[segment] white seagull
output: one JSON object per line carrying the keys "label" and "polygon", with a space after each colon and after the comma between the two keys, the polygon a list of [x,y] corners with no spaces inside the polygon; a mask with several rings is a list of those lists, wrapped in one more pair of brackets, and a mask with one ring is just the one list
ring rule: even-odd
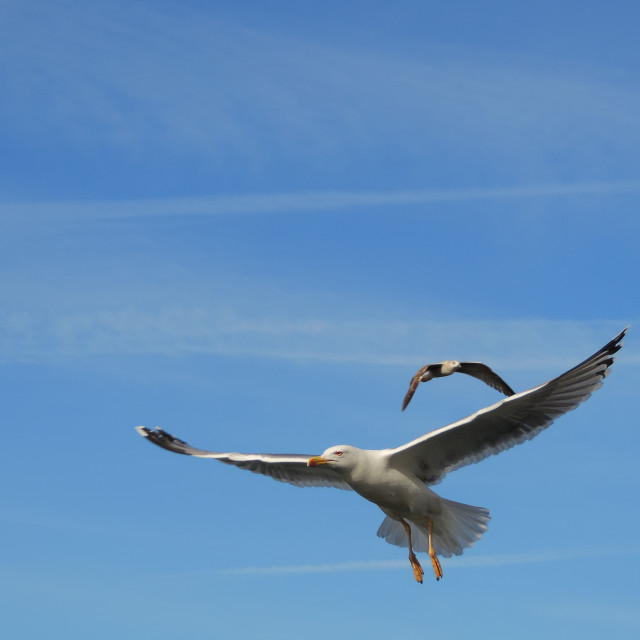
{"label": "white seagull", "polygon": [[294,454],[250,454],[213,452],[195,448],[158,428],[137,427],[138,432],[156,445],[177,453],[214,459],[299,486],[327,486],[353,490],[378,506],[386,515],[377,534],[393,545],[409,547],[409,558],[415,578],[421,584],[424,572],[413,550],[428,551],[437,580],[443,576],[437,554],[447,557],[461,554],[484,534],[490,517],[487,509],[458,503],[442,498],[427,487],[441,481],[447,473],[534,438],[557,418],[575,408],[600,387],[626,332],[627,328],[592,356],[560,376],[532,389],[513,395],[464,419],[426,434],[406,444],[392,449],[366,450],[347,445],[329,447],[321,456]]}
{"label": "white seagull", "polygon": [[445,377],[457,372],[463,373],[474,377],[478,379],[507,396],[513,396],[515,393],[503,379],[485,364],[478,362],[461,362],[453,360],[448,360],[433,364],[427,364],[417,371],[410,381],[409,389],[406,394],[402,406],[402,411],[405,410],[412,398],[419,384],[438,377]]}

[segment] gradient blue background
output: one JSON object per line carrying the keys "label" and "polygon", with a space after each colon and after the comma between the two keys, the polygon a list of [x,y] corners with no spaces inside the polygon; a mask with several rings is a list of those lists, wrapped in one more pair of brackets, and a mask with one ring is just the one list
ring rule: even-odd
{"label": "gradient blue background", "polygon": [[[640,48],[637,33],[640,10],[636,2],[230,2],[0,1],[0,349],[2,456],[0,468],[0,632],[7,638],[363,637],[638,638],[640,628],[637,388],[639,377]],[[460,375],[423,386],[404,415],[399,408],[410,377],[421,364],[448,358],[484,360],[519,391],[541,383],[590,355],[629,323],[630,336],[602,390],[531,443],[452,474],[437,489],[444,497],[490,508],[493,518],[483,540],[458,559],[444,561],[444,580],[415,584],[405,551],[375,538],[383,513],[354,494],[326,489],[302,490],[211,462],[169,454],[142,441],[132,427],[158,425],[197,446],[224,451],[318,453],[343,441],[367,448],[395,446],[494,402],[500,395],[472,379]]]}

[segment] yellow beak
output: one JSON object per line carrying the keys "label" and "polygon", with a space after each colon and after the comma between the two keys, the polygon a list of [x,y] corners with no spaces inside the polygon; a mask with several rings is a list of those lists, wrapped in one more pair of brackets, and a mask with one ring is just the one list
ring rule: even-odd
{"label": "yellow beak", "polygon": [[320,456],[314,456],[309,459],[307,463],[307,466],[312,467],[323,464],[326,464],[330,461]]}

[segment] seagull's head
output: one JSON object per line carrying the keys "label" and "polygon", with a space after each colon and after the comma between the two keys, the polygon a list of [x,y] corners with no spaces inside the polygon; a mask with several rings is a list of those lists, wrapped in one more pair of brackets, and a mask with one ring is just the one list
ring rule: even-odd
{"label": "seagull's head", "polygon": [[440,367],[440,372],[439,372],[441,376],[445,376],[450,375],[460,370],[461,366],[461,362],[454,360],[447,360],[439,363]]}
{"label": "seagull's head", "polygon": [[307,466],[314,467],[321,465],[328,465],[336,470],[341,469],[351,469],[356,463],[358,448],[348,445],[338,445],[329,448],[320,456],[311,457],[307,462]]}

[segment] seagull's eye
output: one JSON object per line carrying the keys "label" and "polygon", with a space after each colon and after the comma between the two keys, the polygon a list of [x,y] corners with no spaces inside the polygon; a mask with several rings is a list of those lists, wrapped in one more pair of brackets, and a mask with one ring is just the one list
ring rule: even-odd
{"label": "seagull's eye", "polygon": [[336,450],[335,455],[339,457],[343,455],[343,452],[341,451],[337,451]]}

